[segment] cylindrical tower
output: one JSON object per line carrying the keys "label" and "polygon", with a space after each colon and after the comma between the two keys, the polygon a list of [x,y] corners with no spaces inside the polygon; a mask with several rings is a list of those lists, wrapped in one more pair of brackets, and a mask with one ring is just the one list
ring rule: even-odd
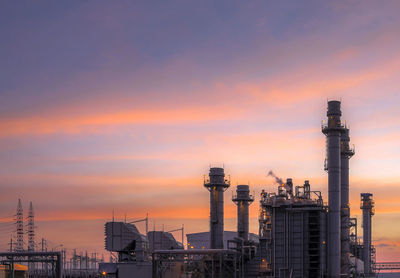
{"label": "cylindrical tower", "polygon": [[238,185],[236,191],[237,195],[233,196],[232,200],[237,206],[237,225],[238,237],[239,237],[246,241],[248,240],[249,226],[249,205],[254,201],[254,197],[250,195],[249,185]]}
{"label": "cylindrical tower", "polygon": [[340,277],[340,264],[341,260],[340,245],[341,244],[340,237],[340,201],[341,193],[340,195],[341,164],[340,158],[341,154],[340,149],[340,139],[344,128],[341,123],[341,116],[340,101],[329,101],[327,113],[328,123],[322,127],[322,132],[327,136],[327,159],[328,181],[328,186],[329,198],[328,203],[329,207],[328,216],[328,278],[336,278]]}
{"label": "cylindrical tower", "polygon": [[209,174],[209,180],[204,180],[204,186],[209,190],[210,194],[210,243],[211,249],[223,249],[224,247],[223,239],[224,225],[224,205],[223,192],[230,186],[230,182],[225,179],[224,169],[219,167],[211,167]]}
{"label": "cylindrical tower", "polygon": [[374,213],[374,203],[372,199],[373,194],[369,193],[361,193],[361,204],[360,208],[362,209],[363,221],[362,225],[363,227],[363,253],[364,269],[364,273],[366,277],[370,277],[368,276],[371,275],[371,239],[372,231],[371,218]]}
{"label": "cylindrical tower", "polygon": [[354,150],[350,148],[349,141],[350,143],[349,129],[345,128],[341,136],[341,273],[348,276],[350,273],[350,218],[349,193],[349,160],[354,154]]}

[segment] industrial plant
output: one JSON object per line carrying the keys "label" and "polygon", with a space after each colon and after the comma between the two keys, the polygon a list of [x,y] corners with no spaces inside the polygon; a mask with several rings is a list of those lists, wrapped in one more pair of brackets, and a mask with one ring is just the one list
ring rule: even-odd
{"label": "industrial plant", "polygon": [[[374,213],[373,194],[369,192],[361,193],[362,227],[362,241],[359,236],[357,218],[351,217],[349,199],[349,160],[355,153],[350,144],[349,128],[341,122],[341,101],[328,101],[327,122],[322,124],[322,132],[326,137],[326,157],[324,168],[328,175],[328,200],[324,199],[321,192],[313,190],[310,180],[306,180],[300,185],[295,185],[292,178],[283,180],[269,170],[268,175],[273,177],[277,186],[276,192],[269,192],[263,189],[258,199],[250,193],[250,185],[237,185],[230,205],[237,205],[237,231],[228,231],[224,230],[224,192],[231,186],[230,179],[226,176],[224,167],[210,167],[208,176],[204,178],[203,186],[209,193],[210,206],[209,231],[187,234],[187,249],[184,243],[184,227],[168,231],[148,231],[148,217],[131,222],[113,220],[105,224],[105,249],[115,256],[115,260],[109,262],[99,261],[96,276],[100,277],[139,278],[179,278],[266,277],[282,278],[321,277],[335,278],[344,277],[376,277],[377,271],[400,269],[400,263],[376,263],[372,235],[372,217]],[[93,273],[76,273],[65,271],[62,252],[39,252],[34,249],[34,235],[32,227],[29,234],[29,250],[23,251],[21,230],[15,249],[0,254],[0,259],[3,265],[11,265],[14,274],[14,263],[51,263],[53,271],[39,277],[92,277]],[[255,201],[259,201],[258,234],[249,233],[249,206],[254,205]],[[146,233],[141,233],[135,225],[139,222],[146,222]],[[181,231],[182,237],[180,243],[171,233]],[[33,227],[33,209],[31,204],[29,225]],[[22,230],[21,219],[18,228]]]}
{"label": "industrial plant", "polygon": [[371,223],[374,212],[373,193],[361,193],[363,240],[358,240],[357,219],[351,217],[349,201],[349,160],[354,154],[354,148],[350,147],[349,128],[342,123],[341,101],[328,101],[327,122],[322,124],[322,132],[326,137],[326,158],[324,167],[328,174],[328,203],[324,201],[321,191],[313,191],[309,180],[305,180],[304,184],[295,186],[291,177],[285,181],[275,176],[271,170],[268,174],[275,178],[277,185],[277,192],[269,192],[262,190],[259,201],[259,235],[249,234],[249,207],[256,199],[251,195],[249,185],[238,185],[232,200],[237,207],[237,229],[234,233],[224,230],[224,193],[230,186],[230,180],[225,177],[224,167],[211,167],[203,185],[209,191],[210,205],[209,232],[187,234],[188,248],[184,249],[183,243],[177,242],[170,232],[159,231],[148,232],[141,234],[133,223],[119,222],[108,222],[105,226],[105,249],[118,254],[118,262],[100,264],[100,272],[107,277],[277,277],[374,277],[376,270],[384,269],[384,263],[379,268],[375,261],[375,251],[371,237]]}

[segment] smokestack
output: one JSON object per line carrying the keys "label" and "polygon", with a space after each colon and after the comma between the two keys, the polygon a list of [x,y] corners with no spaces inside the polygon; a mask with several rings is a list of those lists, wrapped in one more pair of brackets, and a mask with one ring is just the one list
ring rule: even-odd
{"label": "smokestack", "polygon": [[349,195],[349,160],[354,154],[354,150],[350,148],[349,144],[350,140],[349,133],[349,129],[345,128],[341,136],[341,274],[350,275],[350,218]]}
{"label": "smokestack", "polygon": [[287,191],[289,195],[293,196],[293,183],[292,178],[287,178],[286,185]]}
{"label": "smokestack", "polygon": [[363,221],[362,225],[363,227],[363,251],[364,271],[365,277],[369,277],[372,271],[371,270],[371,234],[372,236],[371,221],[372,215],[374,215],[374,203],[372,199],[373,194],[369,193],[361,193],[361,204],[360,208],[362,209]]}
{"label": "smokestack", "polygon": [[209,190],[210,194],[210,237],[211,249],[223,249],[224,247],[223,239],[224,225],[224,211],[223,213],[224,205],[223,192],[230,186],[230,182],[225,179],[224,169],[217,167],[211,167],[209,173],[209,180],[204,182],[204,186]]}
{"label": "smokestack", "polygon": [[305,199],[310,199],[311,197],[311,191],[310,184],[308,180],[305,180],[303,187],[304,187],[304,195]]}
{"label": "smokestack", "polygon": [[249,225],[249,205],[254,201],[254,197],[249,194],[250,190],[248,185],[238,185],[236,191],[237,195],[233,196],[232,200],[237,206],[237,225],[238,237],[242,238],[243,240],[248,241]]}
{"label": "smokestack", "polygon": [[327,125],[322,127],[322,132],[327,136],[327,159],[328,181],[329,200],[328,203],[329,207],[328,216],[328,277],[332,278],[336,278],[340,277],[340,268],[341,257],[340,249],[341,245],[340,236],[340,204],[341,170],[340,155],[341,157],[340,146],[340,139],[344,129],[341,123],[341,116],[340,101],[329,101],[327,113],[328,121]]}

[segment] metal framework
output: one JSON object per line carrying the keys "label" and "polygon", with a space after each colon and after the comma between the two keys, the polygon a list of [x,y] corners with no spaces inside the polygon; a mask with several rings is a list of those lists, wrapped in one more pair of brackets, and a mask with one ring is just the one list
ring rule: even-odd
{"label": "metal framework", "polygon": [[136,221],[127,222],[125,221],[126,223],[131,224],[142,222],[145,222],[146,228],[145,227],[146,231],[146,235],[148,232],[148,213],[146,213],[146,217],[144,219],[134,220]]}
{"label": "metal framework", "polygon": [[240,253],[232,250],[218,249],[198,249],[194,250],[160,250],[156,251],[152,254],[153,278],[172,277],[171,274],[181,273],[182,275],[191,273],[191,277],[218,278],[230,277],[235,278],[241,277],[242,271],[241,257]]}
{"label": "metal framework", "polygon": [[[260,249],[259,253],[261,262],[265,264],[260,267],[261,272],[272,277],[320,277],[326,274],[326,263],[325,259],[326,255],[326,221],[327,209],[324,205],[320,192],[316,191],[311,191],[309,182],[306,180],[303,186],[296,186],[294,193],[290,178],[286,183],[278,186],[278,194],[262,191],[260,205]],[[317,199],[311,198],[316,195]]]}
{"label": "metal framework", "polygon": [[34,251],[35,249],[35,231],[34,216],[34,212],[32,202],[30,202],[29,212],[28,217],[27,231],[28,237],[28,251]]}
{"label": "metal framework", "polygon": [[15,250],[17,252],[22,252],[24,249],[24,234],[23,215],[23,210],[21,202],[21,199],[18,199],[17,211],[16,218],[16,226],[17,240]]}
{"label": "metal framework", "polygon": [[33,262],[40,262],[48,264],[51,264],[50,272],[48,277],[62,278],[62,252],[32,252],[26,251],[24,252],[0,252],[0,264],[6,265],[10,265],[10,278],[14,278],[14,263]]}
{"label": "metal framework", "polygon": [[384,271],[391,270],[400,270],[400,262],[377,262],[375,265],[375,266],[374,270],[378,272],[384,270]]}
{"label": "metal framework", "polygon": [[183,249],[185,245],[184,244],[184,225],[183,223],[181,228],[179,228],[167,231],[169,233],[180,231],[181,231],[181,237]]}

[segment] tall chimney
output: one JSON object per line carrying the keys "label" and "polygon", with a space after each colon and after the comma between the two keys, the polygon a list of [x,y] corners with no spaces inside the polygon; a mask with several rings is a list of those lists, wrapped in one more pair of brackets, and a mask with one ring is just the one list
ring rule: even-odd
{"label": "tall chimney", "polygon": [[211,167],[209,173],[209,180],[204,181],[204,186],[209,190],[210,194],[210,241],[211,249],[223,249],[224,247],[223,237],[224,227],[224,203],[223,194],[226,189],[230,186],[230,182],[225,179],[224,169],[217,167]]}
{"label": "tall chimney", "polygon": [[349,144],[350,140],[349,133],[349,129],[345,128],[341,136],[341,273],[347,276],[350,275],[350,218],[349,195],[349,160],[354,154],[354,150],[350,148]]}
{"label": "tall chimney", "polygon": [[372,233],[371,224],[371,218],[374,213],[374,203],[372,199],[373,194],[369,193],[361,193],[361,204],[360,208],[362,209],[363,220],[362,224],[363,228],[363,253],[364,269],[364,273],[367,278],[371,273],[371,237]]}
{"label": "tall chimney", "polygon": [[340,189],[341,185],[340,181],[341,175],[341,166],[340,155],[341,157],[340,143],[341,135],[344,129],[341,123],[341,118],[340,101],[329,101],[327,113],[328,121],[327,125],[322,127],[322,132],[327,136],[327,159],[328,181],[329,200],[328,223],[328,278],[340,278],[340,266],[341,258],[340,247],[341,243],[340,238],[340,196],[341,198]]}
{"label": "tall chimney", "polygon": [[238,185],[236,191],[236,196],[233,196],[232,200],[237,206],[237,225],[238,237],[242,238],[243,240],[248,241],[249,225],[249,205],[254,201],[254,197],[249,194],[250,190],[248,185]]}

